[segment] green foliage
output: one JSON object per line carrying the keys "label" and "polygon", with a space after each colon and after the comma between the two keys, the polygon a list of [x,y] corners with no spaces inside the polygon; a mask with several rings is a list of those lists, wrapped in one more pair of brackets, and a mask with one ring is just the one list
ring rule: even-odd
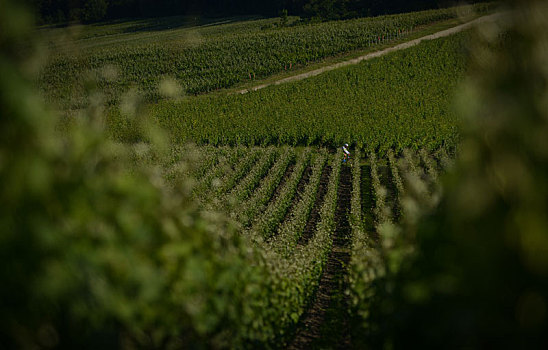
{"label": "green foliage", "polygon": [[[290,256],[294,250],[305,229],[308,220],[316,199],[322,173],[326,160],[323,156],[319,156],[313,164],[310,177],[305,187],[302,191],[297,202],[293,206],[291,211],[287,215],[284,221],[279,223],[274,229],[267,227],[269,231],[264,230],[260,233],[264,236],[269,236],[272,231],[277,230],[276,234],[270,241],[270,245],[275,251],[284,256]],[[280,205],[283,209],[274,211],[285,214],[287,210],[287,204],[292,197],[284,203],[282,198]],[[271,224],[278,223],[280,219],[277,217],[277,222],[266,216],[266,220],[262,221]]]}
{"label": "green foliage", "polygon": [[[262,257],[257,261],[249,259],[249,263],[257,264],[265,274],[246,277],[246,301],[243,306],[248,317],[239,321],[229,328],[238,329],[232,336],[236,337],[229,345],[251,347],[283,347],[291,328],[295,326],[318,285],[320,276],[332,243],[332,236],[335,225],[335,212],[339,179],[341,151],[330,157],[331,174],[327,186],[327,194],[319,212],[320,220],[316,231],[308,244],[296,247],[290,252],[279,252],[254,230],[244,231],[245,237],[257,246],[257,254]],[[288,197],[285,193],[295,192],[295,186],[303,172],[306,162],[301,162],[304,166],[296,165],[296,170],[286,186],[280,192],[280,198]],[[234,197],[232,205],[228,205],[223,209],[236,213],[240,211],[240,206],[247,207],[254,204],[254,201],[245,201]],[[286,206],[286,200],[272,200],[264,215],[268,215],[268,211],[277,206]],[[317,158],[320,171],[325,161],[325,156],[322,151]],[[283,247],[283,239],[294,240],[286,234],[281,236],[279,242]],[[250,172],[250,177],[261,167],[258,163]],[[301,159],[307,161],[310,150],[306,150]],[[272,150],[263,150],[261,155],[268,156]],[[277,165],[273,165],[272,170],[277,169]],[[262,185],[256,193],[261,193]],[[279,218],[277,225],[284,218]],[[241,181],[246,182],[247,177]],[[263,179],[268,181],[268,176]]]}
{"label": "green foliage", "polygon": [[[222,218],[198,212],[190,200],[187,180],[175,181],[169,186],[163,181],[161,167],[135,164],[133,148],[107,140],[101,127],[100,116],[92,110],[82,119],[77,121],[61,135],[54,130],[55,119],[46,111],[21,78],[9,46],[12,30],[5,32],[0,60],[0,75],[2,111],[0,149],[0,179],[4,186],[0,198],[0,261],[1,297],[0,342],[9,348],[46,347],[86,348],[115,347],[121,342],[134,343],[144,347],[177,346],[181,336],[186,345],[221,342],[226,340],[217,330],[232,316],[242,315],[237,294],[241,295],[241,277],[255,268],[242,263],[247,260],[242,243]],[[156,159],[163,159],[163,143],[151,140]],[[7,12],[2,11],[2,24]]]}
{"label": "green foliage", "polygon": [[[197,170],[187,170],[198,157],[191,154],[180,155],[168,151],[161,132],[150,126],[140,126],[147,144],[125,145],[108,140],[102,127],[100,106],[96,106],[64,129],[62,134],[55,130],[55,118],[45,110],[22,78],[12,44],[15,39],[23,38],[15,22],[10,22],[5,15],[16,13],[11,5],[0,13],[2,25],[11,26],[9,31],[3,32],[0,62],[0,100],[3,106],[0,133],[0,179],[4,187],[0,195],[0,278],[2,282],[0,312],[0,343],[8,348],[50,347],[73,348],[115,348],[123,344],[128,347],[151,348],[163,347],[176,348],[194,347],[239,348],[261,344],[267,346],[283,335],[287,326],[295,323],[311,293],[321,267],[315,259],[300,258],[293,261],[269,259],[265,250],[252,249],[237,235],[222,215],[198,210],[191,199],[191,183],[187,176],[172,176],[179,166],[182,174],[198,174],[215,162],[210,150],[204,149],[205,158]],[[309,254],[325,253],[325,235],[321,245],[307,247]],[[293,275],[284,274],[288,266],[295,266]],[[192,153],[190,146],[178,152]],[[296,293],[303,288],[309,291],[305,294]],[[171,171],[165,172],[166,163]]]}
{"label": "green foliage", "polygon": [[[463,33],[451,37],[424,42],[418,46],[353,66],[343,68],[301,81],[267,88],[243,95],[217,96],[202,96],[177,102],[162,102],[151,107],[151,112],[159,123],[171,131],[174,139],[182,142],[190,140],[200,143],[225,144],[321,144],[333,146],[352,140],[357,144],[383,152],[392,147],[398,150],[406,147],[436,149],[443,145],[454,146],[458,140],[458,121],[451,109],[450,100],[457,85],[463,78],[466,62],[464,47],[470,36]],[[114,128],[118,119],[123,118],[117,113],[112,113],[111,120]]]}
{"label": "green foliage", "polygon": [[[378,336],[392,327],[392,319],[379,316],[394,311],[391,296],[397,274],[405,268],[405,263],[414,251],[414,246],[407,235],[402,234],[402,228],[416,224],[422,213],[437,205],[439,187],[432,185],[435,190],[431,193],[426,190],[427,184],[436,180],[425,175],[422,165],[415,161],[418,155],[406,148],[400,158],[391,149],[387,153],[387,160],[377,158],[376,154],[369,152],[368,156],[371,172],[371,186],[375,204],[375,208],[362,208],[360,199],[362,187],[359,160],[354,161],[350,219],[352,230],[352,254],[349,270],[349,293],[351,297],[352,330],[354,345],[359,348],[364,347],[378,348],[391,346],[391,339]],[[381,161],[387,161],[386,170],[391,176],[383,176],[382,182],[379,169]],[[375,217],[371,222],[366,224],[363,217],[372,209]],[[430,156],[424,166],[436,166],[436,161]],[[398,219],[394,201],[402,212]],[[355,155],[360,156],[357,150]],[[423,149],[420,153],[425,154]]]}
{"label": "green foliage", "polygon": [[254,219],[257,214],[264,212],[266,206],[270,201],[274,192],[280,183],[290,163],[294,161],[295,155],[294,149],[288,148],[281,156],[277,163],[269,170],[268,174],[261,181],[261,183],[253,193],[252,197],[248,199],[244,205],[236,211],[235,216],[238,217],[244,227],[248,227]]}
{"label": "green foliage", "polygon": [[86,85],[96,85],[104,93],[108,104],[124,103],[131,93],[138,91],[148,101],[155,101],[164,97],[159,92],[158,87],[165,77],[171,77],[185,93],[194,94],[229,88],[252,79],[261,79],[286,70],[289,66],[304,65],[343,53],[366,48],[379,43],[379,38],[398,37],[407,34],[414,27],[456,17],[457,9],[444,9],[398,15],[277,28],[261,29],[265,24],[274,23],[274,19],[185,28],[176,23],[162,31],[142,30],[137,22],[118,29],[119,25],[73,27],[68,29],[42,29],[39,34],[50,42],[51,55],[37,81],[37,85],[47,100],[65,110],[86,107]]}
{"label": "green foliage", "polygon": [[[131,131],[117,135],[125,119],[110,116],[110,132],[119,139],[140,140],[134,144],[119,143],[105,134],[101,98],[90,99],[89,108],[62,125],[43,106],[22,77],[34,67],[31,61],[22,62],[29,52],[28,17],[10,2],[0,2],[0,181],[3,187],[0,198],[0,344],[7,348],[269,348],[282,347],[313,296],[333,242],[342,157],[341,152],[327,156],[326,150],[197,146],[185,144],[169,147],[167,135],[145,117],[130,119]],[[354,343],[374,348],[447,347],[543,348],[547,344],[548,252],[548,189],[547,40],[547,4],[531,0],[511,14],[515,21],[491,23],[475,37],[468,34],[426,43],[420,47],[311,80],[242,96],[214,97],[160,104],[153,115],[179,139],[215,144],[334,143],[351,140],[367,149],[376,219],[374,232],[367,232],[362,204],[361,150],[355,152],[349,222],[353,233],[348,283],[355,323]],[[458,140],[456,117],[447,114],[446,97],[463,75],[462,42],[475,38],[473,78],[466,82],[459,104],[466,123],[457,161],[449,160]],[[315,234],[303,245],[296,243],[312,210],[320,186],[326,186]],[[297,187],[309,163],[312,169],[307,185],[297,197]],[[296,158],[295,168],[274,197],[286,168]],[[331,170],[327,186],[319,182],[327,160]],[[137,114],[136,100],[128,99],[125,114]],[[252,228],[239,232],[225,214]],[[438,178],[445,182],[444,196],[439,202]],[[397,222],[393,203],[402,209],[402,220]],[[178,94],[170,83],[163,90]],[[440,168],[454,172],[442,178]],[[381,175],[380,162],[390,176]],[[205,210],[214,207],[228,213]]]}
{"label": "green foliage", "polygon": [[425,216],[420,221],[407,220],[402,229],[384,233],[393,243],[390,250],[383,249],[387,257],[380,265],[386,267],[386,274],[372,282],[374,298],[367,299],[367,317],[361,339],[374,348],[442,347],[475,348],[545,348],[547,343],[548,254],[547,188],[548,162],[546,90],[548,78],[546,69],[547,25],[547,4],[541,1],[514,2],[508,17],[481,28],[475,38],[473,73],[465,85],[459,100],[459,108],[465,119],[463,140],[453,172],[444,178],[444,196],[434,210],[429,210],[416,187],[409,182],[408,188],[415,188],[406,200],[409,208],[418,208]]}

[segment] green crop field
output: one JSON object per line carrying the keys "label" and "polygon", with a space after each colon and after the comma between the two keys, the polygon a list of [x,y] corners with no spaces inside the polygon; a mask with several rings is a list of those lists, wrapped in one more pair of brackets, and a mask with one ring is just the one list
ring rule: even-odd
{"label": "green crop field", "polygon": [[[170,311],[164,310],[163,318],[178,320],[180,309],[190,309],[189,319],[178,321],[177,332],[197,333],[214,339],[221,347],[236,348],[254,346],[273,348],[282,348],[294,343],[294,330],[302,318],[314,307],[315,291],[320,287],[322,274],[338,259],[345,261],[341,272],[351,277],[339,279],[350,295],[337,303],[336,317],[354,318],[356,327],[352,329],[354,341],[368,342],[366,338],[359,335],[361,325],[367,321],[368,292],[364,290],[368,277],[366,271],[371,263],[366,253],[373,252],[382,242],[375,232],[387,225],[396,225],[407,213],[405,191],[410,191],[403,179],[411,177],[414,185],[422,190],[418,199],[422,205],[433,206],[439,199],[439,178],[453,163],[443,148],[434,152],[406,150],[400,154],[390,151],[383,157],[356,149],[350,162],[342,163],[342,151],[332,152],[325,148],[295,147],[218,147],[186,145],[173,148],[162,162],[163,176],[168,183],[175,184],[190,177],[196,179],[188,194],[198,208],[208,213],[222,212],[230,219],[235,231],[212,241],[211,233],[195,242],[206,246],[190,248],[182,237],[165,238],[162,262],[173,274],[172,287],[177,289],[175,300],[162,302],[174,308]],[[153,148],[140,144],[133,147],[129,156],[151,166],[158,162]],[[194,258],[177,267],[177,261],[185,261],[189,249],[207,249],[208,255]],[[332,330],[319,342],[331,348],[339,340]],[[175,221],[166,224],[165,230],[175,229],[179,224]],[[335,251],[343,251],[342,256],[333,256]],[[220,254],[211,261],[205,261],[213,258],[210,254]],[[172,341],[173,333],[165,336]],[[223,239],[235,240],[230,244]],[[206,340],[197,337],[198,343]]]}
{"label": "green crop field", "polygon": [[[150,106],[150,115],[173,134],[173,139],[179,142],[192,141],[200,144],[227,145],[243,144],[248,145],[310,145],[315,144],[335,146],[349,143],[382,151],[392,147],[400,150],[406,147],[436,149],[443,145],[454,147],[458,138],[458,121],[451,109],[452,94],[464,76],[466,64],[466,42],[471,38],[470,33],[462,33],[450,37],[425,42],[415,47],[356,65],[336,70],[305,80],[271,87],[243,95],[208,95],[185,99],[177,102],[164,101]],[[128,118],[120,110],[112,112],[110,123],[114,134],[121,139],[132,139]]]}
{"label": "green crop field", "polygon": [[[184,93],[198,93],[232,87],[241,83],[263,78],[336,55],[377,46],[389,41],[404,40],[415,28],[445,20],[457,18],[457,9],[451,8],[399,15],[283,27],[275,26],[276,20],[269,19],[203,26],[186,26],[185,18],[167,20],[162,30],[146,29],[138,22],[133,25],[110,25],[72,30],[43,29],[41,34],[46,38],[51,55],[37,80],[37,84],[47,99],[63,109],[78,109],[87,105],[86,89],[94,85],[105,95],[106,102],[112,104],[119,103],[124,94],[133,89],[142,93],[147,100],[156,100],[162,96],[157,89],[163,78],[173,78]],[[479,5],[474,8],[481,11],[491,10],[491,6]]]}
{"label": "green crop field", "polygon": [[[548,5],[543,0],[508,1],[505,6],[492,3],[387,16],[321,22],[251,16],[213,20],[191,16],[34,28],[29,13],[15,1],[0,1],[0,280],[0,349],[268,349],[545,348],[548,343],[548,136],[548,35]],[[386,47],[496,10],[500,13],[466,30],[308,78],[241,94],[235,90],[263,83]],[[84,8],[88,12],[108,3],[97,1]],[[343,144],[349,143],[350,157],[344,157]]]}

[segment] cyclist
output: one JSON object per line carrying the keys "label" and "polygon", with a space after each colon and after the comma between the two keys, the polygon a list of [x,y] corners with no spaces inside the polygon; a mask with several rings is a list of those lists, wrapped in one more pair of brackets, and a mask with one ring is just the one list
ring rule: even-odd
{"label": "cyclist", "polygon": [[348,143],[345,143],[342,147],[342,148],[344,155],[343,163],[346,163],[347,161],[350,157],[350,153],[348,149],[349,147]]}

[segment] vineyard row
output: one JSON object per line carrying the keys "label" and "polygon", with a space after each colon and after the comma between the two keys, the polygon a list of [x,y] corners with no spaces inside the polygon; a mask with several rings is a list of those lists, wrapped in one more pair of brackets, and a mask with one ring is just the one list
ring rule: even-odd
{"label": "vineyard row", "polygon": [[[350,162],[342,163],[342,152],[331,153],[324,149],[298,148],[251,148],[237,147],[231,150],[222,147],[218,152],[211,151],[198,162],[192,175],[200,174],[200,178],[196,184],[194,195],[204,210],[223,211],[235,221],[243,237],[254,249],[254,260],[264,272],[266,280],[244,281],[268,302],[259,304],[264,307],[255,307],[251,297],[247,306],[253,320],[252,324],[238,324],[238,336],[233,340],[248,344],[262,344],[271,348],[290,343],[295,328],[313,301],[321,283],[338,225],[343,219],[348,221],[351,228],[349,265],[345,277],[350,298],[348,313],[359,320],[356,324],[365,335],[369,330],[369,316],[375,305],[375,281],[383,277],[382,261],[397,248],[398,225],[403,220],[413,220],[416,205],[434,205],[439,195],[438,176],[452,163],[444,149],[433,152],[405,150],[399,154],[389,150],[386,156],[378,157],[374,152],[356,150]],[[373,194],[373,207],[363,207],[362,189],[364,180],[371,187],[364,190]],[[341,191],[351,191],[349,208],[340,208]],[[346,177],[348,183],[342,183],[341,171],[348,167],[351,181]],[[214,184],[209,191],[203,189],[209,185]]]}

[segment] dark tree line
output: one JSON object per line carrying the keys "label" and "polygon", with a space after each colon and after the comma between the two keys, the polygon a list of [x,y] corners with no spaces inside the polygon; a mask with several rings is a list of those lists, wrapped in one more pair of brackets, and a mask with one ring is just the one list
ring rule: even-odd
{"label": "dark tree line", "polygon": [[179,15],[225,16],[230,15],[254,15],[277,16],[283,9],[287,9],[290,15],[298,15],[309,18],[332,19],[339,19],[396,13],[450,6],[454,4],[456,0],[417,0],[413,1],[405,0],[264,0],[260,1],[254,0],[27,0],[33,8],[40,23],[60,23],[72,21],[95,22],[109,19]]}

